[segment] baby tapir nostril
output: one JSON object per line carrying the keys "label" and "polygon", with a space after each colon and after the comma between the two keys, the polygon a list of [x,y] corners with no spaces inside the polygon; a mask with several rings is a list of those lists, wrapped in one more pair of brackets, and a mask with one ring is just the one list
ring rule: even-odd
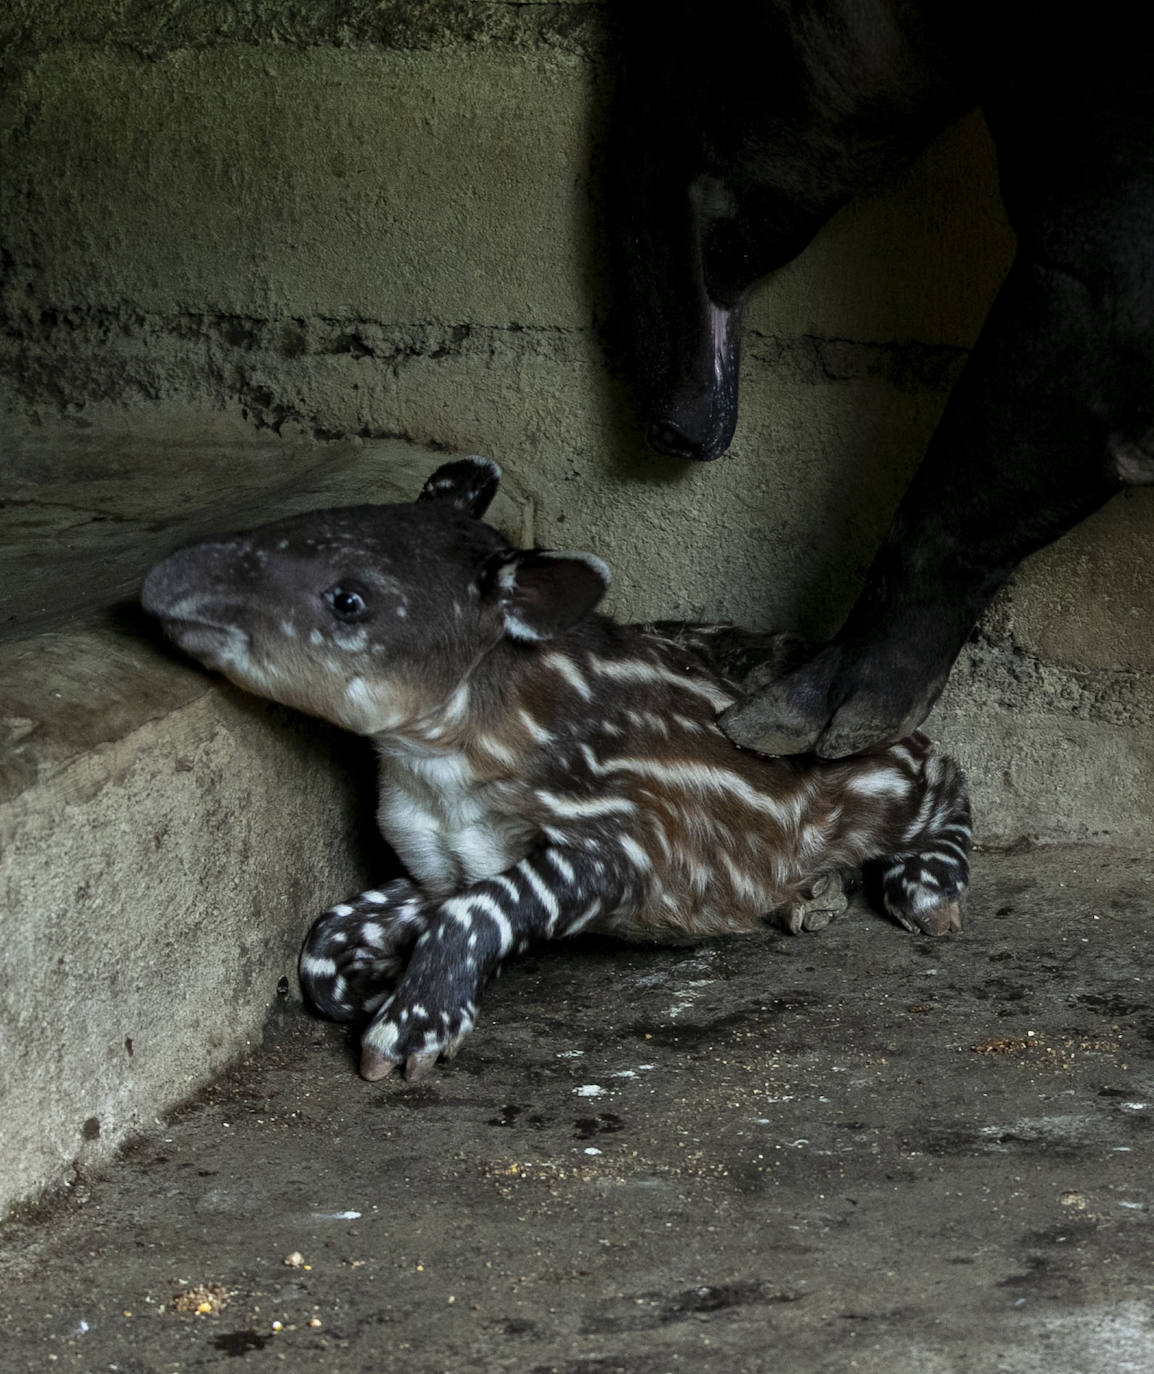
{"label": "baby tapir nostril", "polygon": [[187,615],[193,602],[203,599],[206,588],[209,563],[202,545],[196,548],[178,551],[153,567],[146,577],[141,596],[142,605],[148,613],[163,619]]}
{"label": "baby tapir nostril", "polygon": [[187,598],[190,588],[190,577],[181,577],[182,567],[181,555],[177,554],[154,566],[147,575],[141,594],[141,602],[146,612],[158,618],[171,617],[180,601]]}

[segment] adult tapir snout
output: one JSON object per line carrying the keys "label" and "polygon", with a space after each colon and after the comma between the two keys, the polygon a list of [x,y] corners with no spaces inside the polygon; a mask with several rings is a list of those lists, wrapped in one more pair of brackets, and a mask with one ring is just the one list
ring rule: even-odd
{"label": "adult tapir snout", "polygon": [[712,461],[724,455],[732,440],[737,422],[740,342],[740,307],[725,308],[708,300],[688,308],[680,326],[684,349],[664,351],[652,358],[645,405],[648,443],[655,451],[673,457],[698,461]]}

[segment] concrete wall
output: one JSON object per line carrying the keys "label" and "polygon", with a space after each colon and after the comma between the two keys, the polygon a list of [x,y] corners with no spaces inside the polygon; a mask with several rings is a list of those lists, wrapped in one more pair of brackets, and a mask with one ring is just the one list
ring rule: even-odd
{"label": "concrete wall", "polygon": [[[151,5],[18,3],[1,22],[9,45],[1,119],[4,331],[0,359],[11,414],[50,425],[153,426],[162,481],[168,437],[235,421],[300,437],[396,436],[497,457],[535,497],[537,537],[546,545],[595,547],[616,569],[613,607],[627,615],[729,616],[827,634],[839,624],[975,336],[1012,251],[983,124],[972,116],[935,146],[900,184],[848,209],[762,293],[749,319],[741,426],[729,458],[709,467],[682,466],[643,452],[599,342],[606,305],[596,188],[608,90],[605,7],[594,3],[276,3]],[[985,636],[963,657],[937,726],[971,768],[986,837],[1152,836],[1151,646],[1143,627],[1154,597],[1145,549],[1154,517],[1148,493],[1132,493],[1033,564],[988,619]]]}

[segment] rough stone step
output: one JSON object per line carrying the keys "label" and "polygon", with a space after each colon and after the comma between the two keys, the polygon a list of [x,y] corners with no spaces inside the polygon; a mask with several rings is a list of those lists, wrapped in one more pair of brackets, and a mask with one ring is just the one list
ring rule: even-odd
{"label": "rough stone step", "polygon": [[[373,829],[372,764],[367,750],[351,737],[246,696],[168,650],[133,602],[144,573],[154,560],[191,538],[322,505],[411,498],[444,456],[401,443],[193,442],[163,446],[143,437],[111,439],[63,428],[33,433],[5,450],[0,494],[0,1158],[0,1209],[102,1156],[202,1084],[257,1036],[283,977],[290,981],[302,932],[315,912],[376,874],[387,857]],[[494,515],[512,537],[531,539],[531,505],[507,479]]]}

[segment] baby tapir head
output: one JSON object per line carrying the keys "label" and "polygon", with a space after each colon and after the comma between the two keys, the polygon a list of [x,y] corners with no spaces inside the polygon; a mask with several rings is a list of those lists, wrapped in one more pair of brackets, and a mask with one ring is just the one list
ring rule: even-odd
{"label": "baby tapir head", "polygon": [[322,510],[288,518],[233,536],[189,546],[158,564],[147,575],[142,598],[144,609],[161,620],[169,637],[192,656],[249,690],[367,735],[400,729],[447,710],[457,690],[492,651],[505,644],[517,655],[562,634],[590,613],[607,588],[608,568],[593,555],[516,550],[481,518],[497,491],[501,470],[487,459],[469,458],[443,465],[431,475],[415,503]]}

